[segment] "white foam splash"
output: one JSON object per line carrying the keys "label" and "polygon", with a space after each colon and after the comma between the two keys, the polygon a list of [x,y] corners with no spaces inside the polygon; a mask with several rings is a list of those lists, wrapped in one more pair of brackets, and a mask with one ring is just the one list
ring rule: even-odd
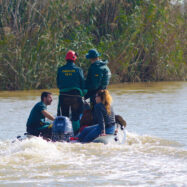
{"label": "white foam splash", "polygon": [[[98,185],[107,186],[107,184],[112,184],[116,186],[125,185],[134,185],[145,186],[148,184],[157,186],[179,184],[186,185],[185,178],[187,175],[186,169],[187,163],[187,151],[182,149],[176,142],[172,142],[147,135],[142,136],[127,131],[127,138],[124,145],[108,145],[91,143],[89,144],[85,144],[75,143],[77,144],[55,142],[57,143],[48,142],[40,138],[32,138],[19,142],[11,143],[11,141],[6,141],[0,142],[0,180],[2,184],[8,184],[12,183],[19,184],[26,184],[35,185],[39,182],[43,187],[47,184],[52,186],[61,183],[71,186],[78,184],[82,184],[83,186]],[[172,181],[168,179],[172,177]],[[179,175],[181,177],[175,177]]]}

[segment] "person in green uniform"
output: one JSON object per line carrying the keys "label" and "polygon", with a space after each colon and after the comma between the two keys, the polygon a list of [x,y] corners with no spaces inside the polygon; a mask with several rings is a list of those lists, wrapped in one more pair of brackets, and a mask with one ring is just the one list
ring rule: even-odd
{"label": "person in green uniform", "polygon": [[107,67],[108,62],[107,60],[105,61],[99,60],[100,54],[96,49],[91,49],[92,50],[89,50],[85,57],[91,61],[91,66],[89,67],[85,85],[85,87],[88,91],[86,95],[85,94],[85,99],[91,98],[90,99],[90,101],[92,105],[95,105],[95,97],[96,93],[100,90],[106,89],[109,83],[111,76],[111,72],[108,66]]}
{"label": "person in green uniform", "polygon": [[72,50],[68,51],[65,58],[67,62],[64,66],[58,68],[57,77],[57,86],[59,89],[60,94],[59,95],[59,103],[57,113],[58,116],[62,115],[63,116],[70,117],[70,113],[69,112],[71,108],[71,117],[74,134],[75,135],[77,134],[80,128],[80,124],[79,119],[80,121],[80,115],[82,114],[83,110],[83,103],[82,99],[84,87],[84,77],[82,69],[76,66],[75,62],[77,58],[77,54],[73,51]]}
{"label": "person in green uniform", "polygon": [[42,92],[41,97],[41,101],[36,104],[32,109],[30,113],[29,117],[27,121],[26,128],[27,126],[27,133],[31,135],[38,136],[50,137],[51,133],[51,127],[50,123],[45,121],[45,118],[47,118],[52,121],[54,121],[54,117],[47,111],[47,105],[50,105],[52,101],[52,94],[49,92]]}

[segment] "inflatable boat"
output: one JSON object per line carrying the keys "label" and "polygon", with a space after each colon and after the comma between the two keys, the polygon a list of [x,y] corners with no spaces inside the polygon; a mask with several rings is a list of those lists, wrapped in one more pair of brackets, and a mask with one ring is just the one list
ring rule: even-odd
{"label": "inflatable boat", "polygon": [[[42,137],[44,139],[48,141],[57,142],[61,142],[78,143],[82,143],[77,140],[73,139],[72,141],[71,137],[75,136],[73,134],[72,126],[70,121],[69,118],[62,116],[58,116],[54,121],[54,123],[52,129],[52,133],[50,138]],[[92,141],[94,143],[113,144],[122,144],[125,142],[126,138],[126,129],[125,131],[126,122],[125,125],[119,122],[121,121],[117,120],[116,121],[116,130],[114,134],[106,135],[97,137],[97,138]],[[22,141],[26,139],[29,139],[35,137],[32,135],[28,135],[30,134],[26,133],[22,136],[17,136],[17,140]]]}
{"label": "inflatable boat", "polygon": [[[126,139],[126,130],[122,130],[118,131],[118,134],[114,135],[110,135],[100,136],[93,140],[92,143],[96,143],[111,144],[124,144]],[[21,141],[35,137],[35,136],[27,134],[26,132],[23,136],[17,136],[17,140]],[[60,142],[77,143],[83,143],[76,140],[58,140],[59,143]],[[48,141],[57,142],[57,141],[53,141],[52,139],[48,139],[41,137],[44,139]],[[15,141],[16,140],[12,141],[15,142]]]}

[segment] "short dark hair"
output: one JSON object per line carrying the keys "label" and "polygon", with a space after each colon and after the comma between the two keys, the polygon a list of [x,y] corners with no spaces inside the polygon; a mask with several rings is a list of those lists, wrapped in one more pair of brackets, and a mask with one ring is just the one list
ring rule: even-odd
{"label": "short dark hair", "polygon": [[51,95],[53,94],[49,92],[42,92],[41,97],[41,101],[43,101],[44,97],[48,97],[46,96]]}

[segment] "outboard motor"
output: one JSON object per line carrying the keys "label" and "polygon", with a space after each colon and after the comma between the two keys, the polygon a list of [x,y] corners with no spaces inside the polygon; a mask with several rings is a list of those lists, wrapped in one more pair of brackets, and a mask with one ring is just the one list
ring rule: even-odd
{"label": "outboard motor", "polygon": [[64,141],[69,142],[70,135],[71,137],[73,134],[72,124],[68,117],[63,116],[59,116],[55,118],[54,123],[52,127],[52,136],[51,138],[53,142],[58,141],[62,142]]}

